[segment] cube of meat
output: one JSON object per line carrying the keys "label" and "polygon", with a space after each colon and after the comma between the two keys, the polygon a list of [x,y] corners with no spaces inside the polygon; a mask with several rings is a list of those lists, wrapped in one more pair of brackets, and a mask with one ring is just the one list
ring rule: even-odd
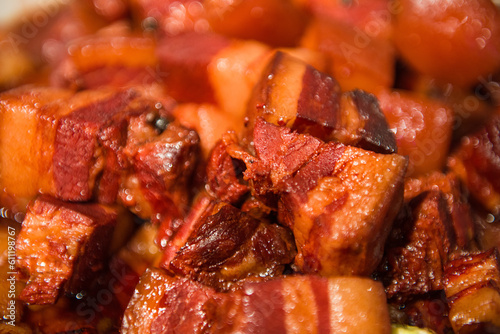
{"label": "cube of meat", "polygon": [[229,294],[218,300],[213,298],[207,303],[209,318],[215,318],[210,333],[259,333],[263,332],[276,333],[391,333],[388,311],[382,285],[368,278],[346,277],[325,278],[317,276],[290,276],[265,282],[251,282],[244,284],[241,290]]}
{"label": "cube of meat", "polygon": [[257,219],[226,203],[218,203],[208,215],[203,215],[195,230],[191,234],[186,242],[177,252],[172,260],[164,266],[178,275],[185,276],[221,291],[227,290],[240,280],[250,277],[271,277],[283,274],[284,266],[293,262],[296,252],[295,245],[290,231],[286,228]]}
{"label": "cube of meat", "polygon": [[0,170],[0,189],[2,189],[2,203],[8,203],[11,196],[12,206],[18,205],[17,211],[23,211],[27,203],[39,192],[55,194],[55,186],[50,167],[52,163],[53,143],[56,129],[51,120],[60,117],[64,114],[60,109],[59,104],[71,97],[72,92],[68,90],[25,86],[1,93],[0,104]]}
{"label": "cube of meat", "polygon": [[[117,150],[127,139],[123,137],[128,125],[121,112],[126,114],[126,110],[135,98],[136,93],[129,91],[115,93],[110,97],[81,107],[58,119],[54,141],[53,170],[57,197],[67,200],[76,201],[85,201],[92,198],[92,194],[100,173],[107,173],[111,175],[104,175],[103,181],[108,181],[108,185],[98,184],[102,188],[111,187],[109,194],[102,194],[106,197],[106,202],[114,202],[118,190],[119,182],[118,172],[121,168],[122,158],[117,156]],[[143,105],[140,111],[149,106]]]}
{"label": "cube of meat", "polygon": [[433,291],[438,291],[444,289],[444,268],[448,261],[449,255],[455,246],[455,235],[452,222],[447,210],[447,204],[443,194],[438,191],[429,191],[421,194],[409,202],[408,215],[401,214],[396,221],[387,242],[384,258],[381,264],[383,280],[386,286],[386,292],[389,299],[401,301]]}
{"label": "cube of meat", "polygon": [[262,73],[248,103],[246,127],[244,137],[247,146],[251,146],[252,138],[256,121],[260,117],[273,124],[286,126],[299,132],[313,135],[325,141],[335,140],[346,144],[360,147],[382,153],[396,153],[396,142],[393,133],[389,131],[388,125],[375,97],[368,93],[358,90],[342,93],[339,85],[333,77],[317,70],[303,61],[279,51],[274,54],[267,67]]}
{"label": "cube of meat", "polygon": [[456,236],[456,243],[460,248],[468,249],[473,245],[473,241],[475,236],[474,225],[470,206],[465,192],[458,176],[454,172],[444,173],[435,171],[416,178],[411,178],[407,177],[405,180],[405,190],[404,195],[406,204],[424,192],[439,190],[443,195],[446,202],[446,209],[449,214],[453,224],[454,235]]}
{"label": "cube of meat", "polygon": [[121,30],[113,33],[92,35],[72,41],[68,47],[68,52],[51,75],[51,83],[56,86],[80,89],[93,89],[101,87],[129,87],[133,85],[149,84],[160,81],[154,69],[157,65],[157,60],[155,56],[155,43],[152,38],[123,33]]}
{"label": "cube of meat", "polygon": [[465,254],[456,258],[449,262],[445,269],[445,289],[446,295],[449,301],[450,309],[449,316],[453,329],[457,333],[496,333],[500,331],[500,264],[498,252],[495,248],[490,249],[490,250],[478,253]]}
{"label": "cube of meat", "polygon": [[499,162],[500,156],[500,115],[496,114],[492,118],[483,128],[478,131],[462,138],[460,145],[448,161],[448,166],[463,180],[473,197],[480,202],[485,209],[495,214],[500,214],[500,166]]}
{"label": "cube of meat", "polygon": [[150,137],[157,135],[153,124],[148,123],[147,117],[139,117],[150,113],[153,119],[159,112],[156,106],[157,100],[135,90],[100,90],[86,91],[74,94],[71,91],[47,88],[25,86],[3,93],[0,99],[0,111],[2,116],[0,120],[0,167],[2,171],[0,178],[2,197],[13,198],[13,202],[18,202],[18,211],[23,211],[26,203],[40,193],[54,196],[63,200],[78,201],[87,201],[94,198],[103,203],[113,203],[116,199],[122,176],[128,166],[122,151],[136,130],[128,125],[139,119],[142,125],[141,136]]}
{"label": "cube of meat", "polygon": [[134,294],[124,314],[121,332],[127,334],[172,333],[176,332],[193,333],[203,333],[208,324],[207,317],[203,308],[206,301],[214,295],[215,291],[200,284],[184,278],[172,277],[162,270],[157,268],[149,268],[142,276],[137,286]]}
{"label": "cube of meat", "polygon": [[403,180],[406,168],[406,159],[396,154],[383,155],[333,142],[325,143],[311,136],[298,134],[285,127],[273,125],[260,119],[256,124],[254,132],[254,141],[257,158],[245,157],[247,168],[245,175],[255,189],[255,193],[269,193],[278,195],[278,220],[293,230],[298,252],[295,263],[302,272],[326,275],[368,275],[375,269],[382,257],[385,240],[392,226],[392,222],[398,212],[403,200]]}
{"label": "cube of meat", "polygon": [[192,177],[197,165],[200,151],[199,138],[196,132],[173,122],[168,124],[161,134],[145,142],[137,144],[133,149],[128,150],[127,156],[130,161],[132,169],[125,178],[119,193],[121,201],[135,213],[146,220],[150,218],[157,223],[166,217],[177,217],[186,212],[190,202],[190,186]]}
{"label": "cube of meat", "polygon": [[391,333],[388,310],[382,285],[370,279],[353,277],[322,278],[315,276],[293,276],[267,281],[246,282],[239,290],[227,293],[217,293],[212,289],[182,278],[172,277],[157,269],[150,269],[143,276],[125,313],[122,328],[122,333],[171,333],[175,332],[198,333],[360,333]]}
{"label": "cube of meat", "polygon": [[103,267],[107,252],[116,222],[117,212],[111,208],[96,204],[66,203],[48,196],[41,196],[30,204],[20,232],[16,242],[17,258],[17,265],[27,282],[19,298],[28,304],[50,304],[55,302],[62,293],[77,293],[86,288],[90,282]]}

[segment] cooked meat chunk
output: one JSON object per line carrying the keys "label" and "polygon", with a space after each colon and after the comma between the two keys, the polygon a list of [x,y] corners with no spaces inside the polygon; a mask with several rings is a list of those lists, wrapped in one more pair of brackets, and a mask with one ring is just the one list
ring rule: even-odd
{"label": "cooked meat chunk", "polygon": [[[396,153],[398,150],[396,139],[393,132],[389,131],[389,125],[379,105],[378,99],[373,95],[358,89],[343,93],[341,101],[341,121],[345,129],[339,130],[342,134],[337,135],[339,141],[347,144],[380,153]],[[333,139],[338,139],[334,136]]]}
{"label": "cooked meat chunk", "polygon": [[445,270],[445,289],[446,295],[449,301],[450,308],[449,317],[453,328],[456,333],[500,333],[500,263],[497,249],[491,249],[487,251],[479,253],[465,254],[450,261]]}
{"label": "cooked meat chunk", "polygon": [[223,296],[222,300],[211,299],[208,305],[209,311],[215,319],[210,332],[217,333],[259,333],[263,331],[275,333],[309,333],[313,332],[324,333],[391,333],[387,307],[380,307],[380,302],[385,300],[382,286],[370,279],[353,277],[322,278],[317,276],[291,276],[264,282],[253,282],[244,284],[242,289],[231,294]]}
{"label": "cooked meat chunk", "polygon": [[38,192],[56,194],[53,174],[51,171],[54,139],[56,128],[54,120],[62,116],[60,105],[70,98],[72,92],[67,90],[48,88],[37,88],[30,86],[25,86],[2,93],[0,97],[0,170],[0,185],[3,206],[12,201],[11,207],[15,207],[19,203],[19,211],[23,210],[28,201],[34,198]]}
{"label": "cooked meat chunk", "polygon": [[271,206],[277,207],[276,199],[272,195],[277,195],[282,189],[286,188],[286,180],[290,179],[299,169],[303,165],[312,158],[323,142],[313,136],[299,135],[290,131],[273,126],[259,118],[256,124],[254,134],[254,145],[258,159],[251,157],[246,157],[245,161],[247,168],[244,174],[251,186],[253,194],[260,198],[265,202]]}
{"label": "cooked meat chunk", "polygon": [[316,276],[293,276],[267,281],[246,282],[239,290],[228,293],[217,293],[212,289],[182,278],[172,277],[157,269],[151,269],[144,274],[125,313],[122,329],[122,333],[174,333],[180,330],[191,333],[310,333],[314,332],[325,333],[391,333],[388,308],[380,306],[386,303],[382,285],[367,278],[323,278]]}
{"label": "cooked meat chunk", "polygon": [[178,217],[187,210],[191,197],[190,189],[191,181],[200,154],[199,138],[196,132],[183,127],[174,122],[168,124],[161,134],[143,143],[139,144],[127,154],[133,169],[128,175],[120,191],[120,197],[123,203],[131,208],[133,212],[146,219],[150,218],[157,222],[168,216]]}
{"label": "cooked meat chunk", "polygon": [[162,270],[156,268],[147,270],[142,276],[124,315],[121,332],[125,334],[176,333],[182,332],[187,333],[205,333],[208,323],[204,305],[208,299],[214,295],[216,291],[184,278],[179,278],[170,276]]}
{"label": "cooked meat chunk", "polygon": [[88,204],[66,203],[54,198],[42,195],[29,205],[28,210],[16,243],[17,257],[17,263],[22,275],[27,281],[26,286],[21,293],[20,299],[29,304],[47,304],[54,303],[63,292],[77,293],[86,287],[99,271],[103,268],[109,244],[116,222],[117,214],[115,210],[98,204]]}
{"label": "cooked meat chunk", "polygon": [[123,32],[116,28],[117,31],[113,33],[89,35],[71,42],[67,49],[71,51],[64,55],[51,76],[51,83],[56,86],[80,89],[95,89],[101,87],[115,87],[119,88],[137,85],[151,84],[159,81],[158,74],[151,69],[157,67],[157,60],[155,56],[155,42],[152,38]]}
{"label": "cooked meat chunk", "polygon": [[171,221],[165,220],[161,222],[156,240],[157,243],[163,251],[163,255],[160,266],[164,267],[168,267],[170,262],[181,248],[186,244],[191,234],[203,223],[206,218],[213,210],[217,202],[212,197],[205,193],[201,193],[195,200],[190,210],[184,218],[178,218]]}
{"label": "cooked meat chunk", "polygon": [[157,100],[147,96],[137,90],[104,90],[85,91],[72,95],[70,91],[47,88],[37,88],[26,86],[2,94],[0,106],[2,115],[0,123],[2,129],[0,145],[2,175],[0,180],[3,197],[10,197],[20,201],[29,201],[40,193],[52,195],[63,200],[76,201],[87,201],[93,198],[105,204],[115,203],[122,175],[128,167],[123,151],[129,140],[129,125],[137,119],[141,119],[144,128],[149,127],[151,131],[142,131],[150,136],[157,135],[152,124],[148,124],[144,114],[159,114],[159,110],[155,107]]}
{"label": "cooked meat chunk", "polygon": [[260,117],[273,124],[286,126],[301,133],[311,134],[325,141],[335,140],[346,144],[360,147],[382,153],[393,153],[397,151],[395,135],[391,132],[374,96],[359,89],[342,94],[340,87],[335,79],[300,60],[282,52],[278,51],[271,60],[256,86],[248,104],[246,128],[243,141],[251,148],[255,124]]}
{"label": "cooked meat chunk", "polygon": [[255,125],[254,140],[257,158],[244,157],[247,167],[245,176],[253,186],[256,193],[263,192],[261,188],[278,195],[278,219],[284,225],[292,229],[298,250],[298,255],[295,260],[298,269],[306,273],[318,273],[324,275],[368,275],[375,269],[382,258],[385,241],[403,199],[403,179],[406,166],[406,159],[398,155],[383,155],[333,142],[325,143],[311,136],[296,133],[285,127],[280,127],[259,119]]}
{"label": "cooked meat chunk", "polygon": [[226,203],[218,203],[208,215],[202,215],[203,221],[197,223],[197,228],[192,232],[187,241],[177,252],[172,260],[164,267],[179,275],[186,276],[219,290],[227,290],[239,280],[249,277],[271,277],[282,274],[285,265],[292,262],[296,253],[294,241],[290,231],[286,228],[257,219]]}
{"label": "cooked meat chunk", "polygon": [[443,194],[438,191],[425,192],[411,200],[408,205],[408,214],[401,214],[396,221],[387,242],[384,258],[381,264],[382,275],[388,298],[403,301],[410,299],[416,295],[422,295],[429,292],[442,290],[444,286],[444,267],[448,261],[449,255],[456,245],[455,236],[451,219],[447,211],[447,205]]}
{"label": "cooked meat chunk", "polygon": [[[119,165],[124,163],[123,158],[118,156],[117,150],[126,140],[123,134],[126,133],[127,125],[124,115],[137,95],[132,92],[128,91],[117,93],[106,99],[83,106],[62,117],[58,121],[54,141],[53,170],[57,197],[65,200],[78,201],[85,201],[91,199],[93,195],[94,187],[99,189],[100,195],[109,203],[113,203],[117,195],[119,184],[119,171],[125,167]],[[97,186],[96,182],[101,172],[104,182]],[[149,106],[142,105],[139,112],[145,112]]]}
{"label": "cooked meat chunk", "polygon": [[405,202],[409,202],[414,198],[427,191],[432,191],[439,190],[442,194],[446,202],[447,209],[453,224],[454,233],[456,236],[456,242],[458,246],[467,249],[473,246],[474,234],[474,224],[470,206],[461,182],[458,176],[451,172],[446,174],[436,171],[417,178],[406,178],[405,183],[405,193],[404,191]]}
{"label": "cooked meat chunk", "polygon": [[470,135],[463,137],[459,147],[449,159],[448,164],[453,171],[463,180],[473,197],[477,200],[488,210],[494,214],[500,214],[500,115],[496,114],[482,129]]}

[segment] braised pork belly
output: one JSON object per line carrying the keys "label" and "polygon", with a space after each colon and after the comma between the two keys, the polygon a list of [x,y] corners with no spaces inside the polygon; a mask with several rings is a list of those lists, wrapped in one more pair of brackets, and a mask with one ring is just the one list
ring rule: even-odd
{"label": "braised pork belly", "polygon": [[173,277],[158,269],[150,269],[143,275],[129,306],[124,314],[123,333],[157,333],[174,332],[182,330],[192,333],[255,333],[266,331],[287,333],[292,332],[351,332],[390,333],[389,315],[387,309],[377,307],[378,303],[386,299],[381,285],[368,278],[324,278],[316,276],[289,276],[285,278],[262,281],[245,282],[239,289],[232,292],[222,293],[184,278]]}
{"label": "braised pork belly", "polygon": [[94,275],[104,268],[111,237],[117,221],[117,211],[98,204],[84,204],[66,203],[51,197],[44,196],[37,199],[30,205],[16,243],[17,255],[17,265],[27,280],[26,285],[19,298],[29,304],[50,304],[55,302],[61,294],[65,292],[77,294],[83,289],[89,286]]}
{"label": "braised pork belly", "polygon": [[429,334],[500,333],[500,177],[500,93],[500,8],[490,0],[438,1],[420,0],[368,0],[346,1],[310,0],[76,0],[54,1],[27,14],[7,28],[0,17],[0,272],[0,333],[340,333],[402,333],[415,330]]}

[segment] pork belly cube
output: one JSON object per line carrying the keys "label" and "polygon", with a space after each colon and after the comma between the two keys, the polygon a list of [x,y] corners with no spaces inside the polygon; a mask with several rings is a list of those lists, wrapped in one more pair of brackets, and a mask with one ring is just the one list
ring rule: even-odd
{"label": "pork belly cube", "polygon": [[500,158],[500,115],[497,113],[478,131],[463,138],[459,146],[449,159],[448,166],[463,180],[471,194],[485,209],[496,215],[500,213],[500,165],[498,162]]}
{"label": "pork belly cube", "polygon": [[56,125],[52,120],[61,117],[65,112],[61,110],[59,104],[71,97],[72,92],[68,90],[27,86],[24,86],[2,93],[0,97],[0,170],[0,187],[2,194],[2,203],[13,202],[12,207],[17,206],[16,211],[23,211],[27,203],[39,192],[55,194],[55,184],[51,170],[54,138],[56,131]]}
{"label": "pork belly cube", "polygon": [[372,38],[351,23],[335,21],[322,16],[317,16],[311,20],[301,39],[300,46],[325,53],[330,62],[330,68],[326,71],[338,81],[343,90],[361,89],[375,94],[380,88],[388,88],[392,86],[395,78],[395,51],[391,41],[387,38]]}
{"label": "pork belly cube", "polygon": [[449,316],[454,332],[475,333],[499,332],[500,328],[500,264],[498,250],[493,248],[487,251],[476,253],[464,254],[450,261],[445,269],[445,292],[449,301],[450,309]]}
{"label": "pork belly cube", "polygon": [[[275,53],[275,50],[264,44],[251,40],[233,40],[229,47],[223,49],[217,53],[208,67],[209,78],[213,88],[216,102],[225,113],[231,115],[227,118],[234,119],[233,129],[238,133],[242,131],[247,109],[248,102],[256,84],[260,79],[264,70]],[[316,51],[304,48],[280,48],[279,51],[292,56],[312,65],[319,70],[325,70],[327,61],[322,53]]]}
{"label": "pork belly cube", "polygon": [[334,142],[324,143],[311,136],[298,134],[285,127],[280,127],[261,120],[256,123],[254,140],[257,157],[256,161],[248,161],[245,176],[257,189],[264,184],[260,191],[278,195],[278,220],[293,230],[298,252],[295,263],[299,269],[305,273],[315,273],[323,275],[368,275],[374,270],[382,258],[384,244],[396,215],[403,201],[403,183],[406,167],[406,159],[396,154],[379,154]]}
{"label": "pork belly cube", "polygon": [[150,113],[153,117],[160,112],[155,106],[157,100],[137,90],[91,90],[73,94],[69,91],[52,88],[37,88],[26,86],[3,93],[1,101],[2,125],[0,148],[2,155],[0,162],[2,173],[0,180],[4,194],[2,196],[26,203],[40,193],[52,195],[63,200],[74,201],[86,201],[94,199],[106,204],[115,203],[122,175],[128,167],[122,152],[128,141],[135,131],[131,123],[142,123],[142,136],[149,137],[157,135],[152,124],[148,123],[146,117],[139,117]]}
{"label": "pork belly cube", "polygon": [[241,289],[218,300],[214,298],[207,303],[209,318],[215,318],[210,332],[217,333],[257,333],[261,332],[278,333],[391,333],[387,304],[381,284],[366,278],[350,277],[323,278],[316,276],[291,276],[264,282],[252,282],[244,284]]}
{"label": "pork belly cube", "polygon": [[304,276],[288,277],[266,281],[247,282],[237,291],[226,293],[217,293],[212,289],[183,278],[169,276],[159,269],[148,269],[141,279],[125,313],[121,329],[123,333],[162,333],[169,332],[204,333],[315,333],[343,332],[348,333],[390,333],[391,329],[388,310],[382,285],[368,278],[344,277],[326,279],[314,276]]}
{"label": "pork belly cube", "polygon": [[20,232],[16,242],[17,258],[17,265],[27,282],[20,296],[21,300],[29,304],[53,304],[62,293],[77,293],[86,288],[98,272],[103,268],[110,242],[116,222],[117,214],[115,210],[98,204],[87,204],[67,203],[48,196],[41,196],[30,204]]}
{"label": "pork belly cube", "polygon": [[119,195],[122,203],[129,207],[136,214],[145,219],[151,219],[156,222],[160,221],[167,216],[178,217],[187,210],[191,197],[190,189],[191,179],[199,159],[199,138],[196,132],[174,122],[168,124],[161,134],[129,150],[127,154],[132,166],[132,171],[130,171],[121,187]]}
{"label": "pork belly cube", "polygon": [[421,194],[410,201],[407,215],[401,214],[396,221],[387,242],[383,261],[380,266],[382,270],[382,277],[388,298],[399,301],[404,301],[418,295],[423,295],[432,291],[438,291],[444,289],[444,269],[455,246],[455,235],[452,222],[448,212],[444,195],[438,191],[429,191]]}
{"label": "pork belly cube", "polygon": [[405,189],[404,194],[405,202],[409,202],[415,198],[425,192],[439,190],[442,194],[446,202],[446,209],[453,223],[453,233],[456,237],[456,243],[459,248],[466,249],[473,247],[475,235],[475,228],[470,205],[464,188],[458,176],[452,172],[444,173],[435,171],[416,178],[407,177],[405,180]]}
{"label": "pork belly cube", "polygon": [[208,215],[204,215],[202,220],[190,235],[186,242],[177,252],[172,260],[165,267],[178,275],[185,276],[222,291],[228,290],[237,281],[250,277],[271,277],[283,274],[284,266],[293,262],[296,253],[294,241],[290,231],[286,228],[257,219],[226,203],[218,203]]}
{"label": "pork belly cube", "polygon": [[80,89],[93,89],[106,86],[119,88],[127,86],[156,83],[160,81],[156,71],[158,63],[155,53],[155,41],[151,38],[118,31],[106,32],[108,33],[97,34],[75,40],[68,47],[68,52],[51,75],[51,83],[56,86]]}
{"label": "pork belly cube", "polygon": [[282,0],[241,0],[229,2],[222,0],[205,0],[203,4],[205,8],[208,22],[215,32],[234,38],[257,40],[273,46],[295,46],[299,40],[308,22],[308,18],[305,12],[292,1]]}
{"label": "pork belly cube", "polygon": [[380,107],[386,118],[390,128],[394,131],[398,149],[398,153],[409,157],[408,176],[419,176],[434,171],[440,171],[444,169],[450,146],[454,123],[454,115],[449,106],[436,100],[420,96],[414,93],[399,91],[388,91],[384,90],[376,94],[380,103]]}
{"label": "pork belly cube", "polygon": [[[128,166],[123,153],[124,148],[127,143],[129,126],[131,120],[146,114],[157,115],[156,100],[148,97],[135,89],[113,91],[105,97],[79,107],[58,120],[54,144],[53,167],[54,179],[56,187],[56,196],[64,200],[77,201],[86,201],[95,197],[98,201],[108,204],[114,203],[117,197],[122,175]],[[74,97],[77,103],[87,97],[83,93]],[[143,119],[146,127],[154,127]],[[89,91],[90,94],[97,91]]]}
{"label": "pork belly cube", "polygon": [[142,334],[171,332],[204,333],[208,326],[208,321],[204,306],[207,300],[215,294],[214,290],[187,279],[170,276],[160,268],[150,268],[142,275],[123,317],[121,332],[125,334]]}
{"label": "pork belly cube", "polygon": [[335,79],[300,60],[289,55],[278,51],[273,57],[266,68],[262,73],[249,100],[247,112],[247,121],[245,128],[244,140],[250,145],[256,120],[260,117],[273,124],[286,126],[302,133],[308,133],[326,141],[335,140],[350,145],[357,146],[383,153],[396,153],[396,144],[394,136],[391,132],[374,96],[360,90],[356,90],[342,94],[340,87]]}
{"label": "pork belly cube", "polygon": [[327,276],[334,275],[368,275],[374,270],[382,258],[384,244],[393,222],[402,202],[402,188],[406,162],[403,157],[396,155],[382,156],[355,148],[331,143],[324,148],[289,181],[290,188],[280,199],[279,214],[283,222],[293,230],[299,254],[294,262],[304,273],[316,273]]}

